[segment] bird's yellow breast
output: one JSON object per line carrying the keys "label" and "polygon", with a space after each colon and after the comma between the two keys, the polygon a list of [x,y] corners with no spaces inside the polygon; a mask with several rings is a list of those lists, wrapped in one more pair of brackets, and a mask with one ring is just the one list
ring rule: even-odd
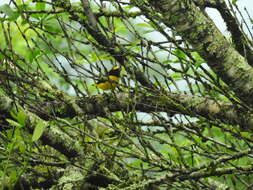
{"label": "bird's yellow breast", "polygon": [[110,75],[109,74],[109,78],[110,80],[118,82],[119,81],[119,77],[118,76]]}
{"label": "bird's yellow breast", "polygon": [[106,82],[99,83],[98,82],[97,87],[103,90],[107,90],[114,89],[117,85],[118,84],[114,83],[108,81],[104,81]]}
{"label": "bird's yellow breast", "polygon": [[108,90],[113,89],[117,86],[119,79],[119,77],[113,76],[112,75],[107,77],[110,79],[107,81],[98,82],[96,86],[101,89],[104,90]]}

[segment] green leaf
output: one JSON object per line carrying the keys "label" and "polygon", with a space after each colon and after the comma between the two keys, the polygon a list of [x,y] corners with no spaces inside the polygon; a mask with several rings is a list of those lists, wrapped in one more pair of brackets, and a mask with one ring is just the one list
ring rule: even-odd
{"label": "green leaf", "polygon": [[5,120],[12,126],[17,127],[21,127],[23,126],[19,123],[13,120],[7,119]]}
{"label": "green leaf", "polygon": [[115,33],[125,34],[129,33],[128,32],[125,26],[119,26],[115,28]]}
{"label": "green leaf", "polygon": [[17,6],[17,8],[18,10],[22,12],[22,11],[30,9],[29,8],[27,4],[22,4],[24,3],[20,4]]}
{"label": "green leaf", "polygon": [[16,18],[18,18],[20,14],[17,12],[13,11],[9,5],[7,4],[3,4],[5,5],[0,6],[0,12],[2,12],[8,16],[9,17],[8,20],[14,21],[18,19]]}
{"label": "green leaf", "polygon": [[145,23],[141,22],[143,23],[137,23],[136,26],[138,26],[146,28],[154,28],[152,27],[148,24],[149,23],[143,22]]}
{"label": "green leaf", "polygon": [[61,32],[61,29],[60,29],[58,24],[56,23],[50,22],[52,23],[48,23],[44,24],[44,27],[47,31],[52,32],[58,33]]}
{"label": "green leaf", "polygon": [[196,52],[192,52],[191,54],[192,56],[196,61],[194,65],[197,69],[201,64],[205,63],[204,59],[202,59],[202,57]]}
{"label": "green leaf", "polygon": [[33,49],[33,51],[28,52],[28,56],[29,62],[31,62],[32,63],[34,59],[38,57],[40,55],[41,51],[37,49]]}
{"label": "green leaf", "polygon": [[239,0],[232,0],[232,3],[235,4],[237,4],[235,3]]}
{"label": "green leaf", "polygon": [[178,58],[182,58],[183,60],[186,59],[186,55],[183,51],[179,49],[175,49],[173,52]]}
{"label": "green leaf", "polygon": [[17,118],[16,118],[19,124],[22,124],[20,125],[25,126],[26,118],[26,114],[24,110],[22,109],[20,109],[17,115]]}
{"label": "green leaf", "polygon": [[4,56],[6,55],[4,55],[0,53],[0,60],[6,57]]}
{"label": "green leaf", "polygon": [[19,142],[19,146],[18,147],[20,152],[25,154],[26,148],[26,144],[22,141],[23,142]]}
{"label": "green leaf", "polygon": [[7,15],[7,16],[11,16],[15,13],[13,11],[8,4],[3,4],[5,5],[0,6],[0,11]]}
{"label": "green leaf", "polygon": [[46,4],[45,2],[37,2],[36,5],[36,10],[41,11],[41,10],[45,10]]}
{"label": "green leaf", "polygon": [[43,121],[39,121],[35,127],[33,134],[32,139],[33,142],[39,140],[39,139],[42,135],[46,127],[46,125]]}
{"label": "green leaf", "polygon": [[154,29],[148,29],[150,30],[146,30],[142,33],[145,34],[151,33],[155,31]]}

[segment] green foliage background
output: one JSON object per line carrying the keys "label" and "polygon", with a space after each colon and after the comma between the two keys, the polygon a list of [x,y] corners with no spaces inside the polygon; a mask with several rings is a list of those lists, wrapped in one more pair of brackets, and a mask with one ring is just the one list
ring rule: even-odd
{"label": "green foliage background", "polygon": [[[10,127],[1,133],[0,173],[1,187],[7,186],[13,188],[20,177],[27,173],[36,173],[38,181],[49,178],[66,167],[57,167],[62,164],[69,166],[73,161],[50,146],[46,146],[39,140],[45,131],[57,127],[76,141],[86,157],[78,161],[78,166],[88,175],[90,171],[104,174],[121,182],[118,188],[122,188],[150,180],[162,179],[166,175],[178,174],[191,169],[208,174],[219,168],[242,167],[251,166],[252,159],[251,142],[251,132],[239,130],[238,126],[225,124],[217,119],[208,119],[191,111],[191,105],[184,107],[177,104],[179,112],[175,112],[173,116],[164,112],[141,112],[135,107],[129,106],[129,111],[121,110],[114,112],[108,111],[104,117],[97,116],[89,120],[86,115],[78,115],[61,118],[52,114],[47,120],[39,119],[34,120],[34,130],[29,130],[27,119],[33,110],[42,109],[47,103],[55,101],[65,103],[73,98],[77,98],[116,94],[120,92],[128,93],[137,92],[152,96],[137,80],[133,73],[128,72],[137,68],[161,91],[205,97],[237,105],[239,101],[234,94],[206,64],[204,60],[186,43],[171,31],[162,36],[160,31],[169,29],[156,21],[152,21],[138,15],[139,11],[130,4],[121,7],[128,15],[124,15],[112,17],[102,15],[111,14],[119,15],[118,4],[113,1],[103,12],[103,6],[98,3],[92,2],[92,9],[97,16],[101,33],[108,39],[119,45],[112,48],[116,51],[124,52],[128,60],[127,68],[123,69],[121,82],[117,90],[110,92],[104,92],[96,88],[95,82],[114,65],[119,64],[103,45],[96,40],[78,21],[74,19],[71,11],[75,11],[81,20],[86,20],[79,2],[71,3],[71,9],[67,12],[68,4],[55,6],[43,1],[28,1],[15,0],[11,6],[6,4],[0,7],[1,14],[0,35],[0,71],[8,72],[8,76],[2,76],[1,83],[1,96],[8,96],[13,98],[15,105],[9,116],[3,119],[5,125]],[[253,183],[250,171],[247,175],[230,174],[223,177],[212,175],[200,179],[189,176],[189,180],[177,180],[173,183],[165,182],[160,184],[159,189],[175,189],[182,188],[187,189],[212,187],[216,189],[239,189],[248,187]],[[134,105],[136,100],[130,99],[128,105]],[[247,151],[244,156],[235,156]],[[98,11],[102,11],[101,17]],[[170,42],[166,36],[170,36]]]}

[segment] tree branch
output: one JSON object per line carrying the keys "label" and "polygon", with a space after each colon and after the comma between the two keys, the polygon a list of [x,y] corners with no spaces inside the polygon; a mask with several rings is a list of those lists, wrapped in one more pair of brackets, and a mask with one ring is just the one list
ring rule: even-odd
{"label": "tree branch", "polygon": [[[246,61],[232,46],[220,32],[211,20],[202,13],[199,9],[192,1],[174,0],[170,1],[160,0],[155,1],[153,0],[149,0],[149,1],[156,11],[162,14],[164,23],[168,26],[172,28],[192,45],[199,54],[206,60],[208,64],[216,73],[219,76],[227,83],[241,101],[248,105],[253,105],[253,99],[251,98],[253,95],[253,70],[251,67]],[[143,2],[137,1],[130,1],[136,5],[143,6]]]}
{"label": "tree branch", "polygon": [[[63,154],[67,157],[70,158],[79,156],[82,152],[78,145],[76,144],[77,142],[72,138],[62,131],[56,126],[53,126],[48,124],[47,128],[44,131],[40,139],[41,140],[43,144],[48,145],[54,148]],[[13,100],[5,96],[0,96],[0,110],[1,114],[3,114],[12,119],[10,114],[11,112],[16,113],[17,111],[16,106],[21,108],[16,102],[14,106],[14,104]],[[34,129],[38,123],[42,123],[46,125],[48,123],[34,114],[26,110],[22,110],[25,111],[26,117],[26,125],[31,133],[32,134]]]}
{"label": "tree branch", "polygon": [[250,65],[253,66],[253,52],[250,47],[249,44],[249,40],[240,28],[240,25],[236,19],[232,14],[227,5],[225,1],[223,0],[208,2],[210,1],[197,0],[193,1],[199,6],[209,7],[217,9],[220,13],[222,17],[226,24],[228,30],[231,34],[232,35],[232,39],[235,45],[235,49],[243,56],[246,57],[247,60]]}
{"label": "tree branch", "polygon": [[[196,116],[200,116],[213,121],[218,120],[230,125],[240,125],[241,129],[245,130],[249,130],[253,128],[253,115],[245,112],[244,112],[242,107],[236,107],[229,103],[215,100],[207,97],[203,97],[188,95],[183,95],[174,93],[160,94],[153,92],[140,91],[137,93],[119,93],[115,94],[113,93],[80,98],[75,99],[75,104],[82,109],[83,114],[87,116],[87,119],[92,119],[97,116],[106,117],[108,111],[113,112],[120,111],[127,112],[133,109],[140,112],[144,112],[148,113],[153,112],[166,112],[172,115],[177,113],[179,114],[183,114],[194,117]],[[77,115],[74,111],[71,104],[64,104],[61,102],[53,102],[41,105],[41,109],[45,110],[50,110],[58,117],[74,117]],[[53,113],[47,112],[47,116]],[[35,114],[37,114],[41,116],[40,112]]]}

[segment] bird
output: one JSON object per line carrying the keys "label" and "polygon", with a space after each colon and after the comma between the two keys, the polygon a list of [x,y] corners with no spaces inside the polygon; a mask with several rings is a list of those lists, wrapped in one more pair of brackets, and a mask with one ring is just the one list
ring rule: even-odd
{"label": "bird", "polygon": [[109,72],[105,74],[105,76],[98,80],[96,84],[97,88],[104,90],[110,90],[115,89],[115,88],[118,84],[120,77],[121,69],[122,68],[118,66],[114,66],[114,68],[113,66]]}

